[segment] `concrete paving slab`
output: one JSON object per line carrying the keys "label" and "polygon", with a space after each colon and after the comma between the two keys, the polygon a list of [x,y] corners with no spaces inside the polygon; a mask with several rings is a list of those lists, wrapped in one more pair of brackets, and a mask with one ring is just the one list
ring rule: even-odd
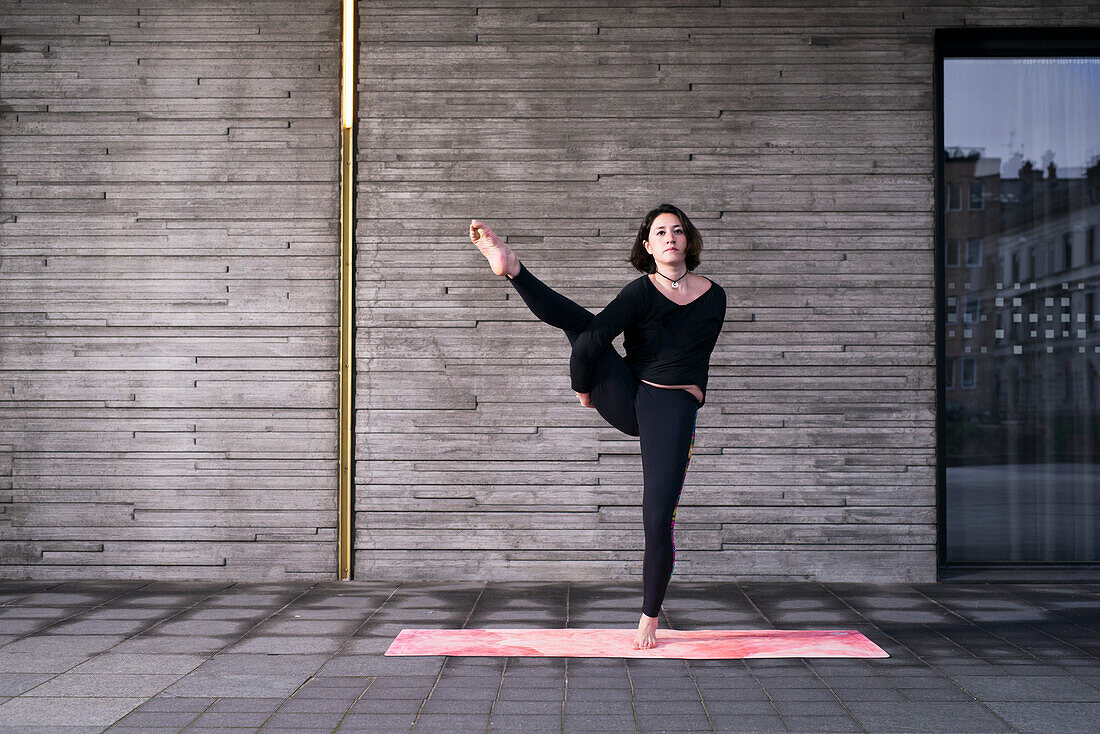
{"label": "concrete paving slab", "polygon": [[755,715],[749,714],[735,717],[717,716],[712,714],[711,721],[714,731],[723,734],[789,734],[790,731],[778,715]]}
{"label": "concrete paving slab", "polygon": [[[99,726],[37,726],[33,725],[19,726],[4,726],[0,725],[0,734],[98,734],[104,730]],[[149,732],[145,734],[160,734],[157,732]],[[174,728],[171,734],[175,734]]]}
{"label": "concrete paving slab", "polygon": [[223,652],[208,659],[192,675],[225,673],[238,674],[287,674],[305,671],[312,673],[317,670],[328,660],[327,656],[320,654],[296,654],[276,655],[249,653]]}
{"label": "concrete paving slab", "polygon": [[146,701],[143,697],[97,698],[18,696],[0,704],[0,725],[7,726],[27,725],[42,726],[109,726]]}
{"label": "concrete paving slab", "polygon": [[151,674],[188,673],[200,666],[207,660],[207,656],[191,654],[159,654],[119,653],[108,651],[74,667],[71,672],[76,673],[88,673]]}
{"label": "concrete paving slab", "polygon": [[488,728],[488,732],[495,734],[560,734],[562,727],[560,716],[527,715],[517,714],[498,715],[494,713]]}
{"label": "concrete paving slab", "polygon": [[339,637],[330,637],[322,634],[317,636],[265,635],[251,635],[225,648],[225,652],[234,653],[260,653],[276,655],[320,653],[333,653],[340,649],[346,639],[342,633]]}
{"label": "concrete paving slab", "polygon": [[310,732],[333,731],[339,724],[343,717],[345,712],[341,710],[322,712],[298,713],[284,712],[280,710],[269,719],[264,726],[265,731],[270,728],[294,729],[299,732],[310,731]]}
{"label": "concrete paving slab", "polygon": [[10,642],[0,647],[0,655],[23,653],[46,657],[63,657],[81,654],[88,656],[102,652],[113,647],[124,640],[125,636],[109,635],[51,635],[44,632]]}
{"label": "concrete paving slab", "polygon": [[992,711],[1021,732],[1057,732],[1061,734],[1095,734],[1100,717],[1100,700],[1089,702],[1067,702],[1051,703],[1029,702],[991,702],[986,704]]}
{"label": "concrete paving slab", "polygon": [[53,673],[0,673],[0,697],[14,697],[54,677]]}
{"label": "concrete paving slab", "polygon": [[165,689],[165,693],[178,696],[223,697],[252,697],[275,696],[289,697],[308,677],[307,672],[296,675],[254,675],[220,674],[199,675],[193,672]]}
{"label": "concrete paving slab", "polygon": [[90,674],[69,672],[52,678],[21,695],[25,697],[88,697],[92,698],[121,697],[139,697],[143,700],[154,696],[181,678],[180,674],[146,674],[134,675],[94,673]]}
{"label": "concrete paving slab", "polygon": [[176,731],[182,730],[199,716],[199,712],[159,712],[135,710],[121,719],[115,724],[115,728],[122,727],[133,728],[174,727]]}
{"label": "concrete paving slab", "polygon": [[282,697],[224,697],[213,701],[206,710],[211,713],[234,713],[238,712],[253,713],[272,713],[281,707],[286,699]]}
{"label": "concrete paving slab", "polygon": [[194,720],[194,726],[215,728],[230,727],[260,727],[276,712],[272,711],[229,712],[206,711]]}
{"label": "concrete paving slab", "polygon": [[[146,712],[189,712],[198,713],[207,709],[220,700],[215,698],[179,697],[161,694],[146,701],[136,710]],[[280,701],[283,699],[274,699]]]}
{"label": "concrete paving slab", "polygon": [[0,648],[0,673],[17,674],[60,674],[91,658],[96,653],[84,653],[79,651],[59,652],[53,652],[49,654],[38,654],[31,652],[5,652],[6,646]]}
{"label": "concrete paving slab", "polygon": [[952,681],[976,698],[985,701],[1028,701],[1044,703],[1059,702],[1100,702],[1100,692],[1094,687],[1070,675],[1055,676],[955,676]]}
{"label": "concrete paving slab", "polygon": [[[155,630],[125,640],[110,648],[111,653],[170,654],[195,654],[209,656],[221,651],[230,640],[225,638],[196,635],[191,636],[161,635]],[[1,655],[4,648],[0,648]]]}
{"label": "concrete paving slab", "polygon": [[56,635],[119,635],[128,636],[141,631],[149,626],[148,620],[136,620],[84,619],[82,615],[74,619],[56,622],[43,630],[43,634]]}
{"label": "concrete paving slab", "polygon": [[1013,732],[1012,727],[979,702],[963,703],[915,702],[884,707],[876,703],[853,703],[848,706],[851,715],[869,732],[880,732],[892,734],[903,731],[910,732],[942,732],[948,734],[989,734],[999,732]]}

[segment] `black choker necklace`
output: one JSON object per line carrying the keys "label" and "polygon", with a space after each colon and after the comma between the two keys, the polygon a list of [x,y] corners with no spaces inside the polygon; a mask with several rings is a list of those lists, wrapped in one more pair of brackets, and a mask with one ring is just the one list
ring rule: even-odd
{"label": "black choker necklace", "polygon": [[676,279],[673,279],[665,275],[658,270],[656,270],[656,273],[667,280],[671,281],[671,287],[678,289],[679,287],[679,281],[683,279],[687,275],[689,271],[685,271],[683,275]]}

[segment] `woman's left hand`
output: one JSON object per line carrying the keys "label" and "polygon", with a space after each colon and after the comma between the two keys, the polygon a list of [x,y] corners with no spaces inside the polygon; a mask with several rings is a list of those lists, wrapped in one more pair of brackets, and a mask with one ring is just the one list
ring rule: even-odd
{"label": "woman's left hand", "polygon": [[581,404],[585,407],[590,408],[594,408],[594,404],[592,402],[590,397],[590,393],[576,393],[579,399]]}

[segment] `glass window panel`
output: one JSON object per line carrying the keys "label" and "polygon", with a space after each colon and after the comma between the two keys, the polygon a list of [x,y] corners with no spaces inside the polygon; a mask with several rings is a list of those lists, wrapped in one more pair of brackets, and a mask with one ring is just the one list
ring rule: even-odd
{"label": "glass window panel", "polygon": [[[1100,334],[1097,292],[1100,288],[1100,253],[1096,252],[1095,229],[1100,222],[1100,58],[945,58],[943,104],[944,153],[942,173],[950,216],[944,215],[943,299],[948,327],[944,331],[945,546],[948,563],[1033,563],[1100,562]],[[976,329],[984,308],[990,327]],[[962,258],[967,268],[950,267]]]}
{"label": "glass window panel", "polygon": [[961,210],[962,190],[962,184],[955,182],[949,182],[947,186],[947,210],[952,211]]}
{"label": "glass window panel", "polygon": [[971,267],[981,266],[982,239],[978,238],[970,238],[967,242],[966,265]]}
{"label": "glass window panel", "polygon": [[980,319],[980,297],[976,295],[967,295],[964,317],[964,323],[977,323]]}
{"label": "glass window panel", "polygon": [[974,210],[979,210],[983,209],[983,193],[984,191],[982,182],[971,182],[969,188],[970,193],[969,202],[969,209]]}

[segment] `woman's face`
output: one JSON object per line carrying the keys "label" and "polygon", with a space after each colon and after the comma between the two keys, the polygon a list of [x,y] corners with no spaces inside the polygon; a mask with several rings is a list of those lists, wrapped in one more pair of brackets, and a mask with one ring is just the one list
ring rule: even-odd
{"label": "woman's face", "polygon": [[674,267],[683,262],[686,256],[687,238],[684,228],[678,216],[670,213],[661,213],[654,220],[650,228],[649,237],[645,242],[647,252],[652,255],[658,266]]}

